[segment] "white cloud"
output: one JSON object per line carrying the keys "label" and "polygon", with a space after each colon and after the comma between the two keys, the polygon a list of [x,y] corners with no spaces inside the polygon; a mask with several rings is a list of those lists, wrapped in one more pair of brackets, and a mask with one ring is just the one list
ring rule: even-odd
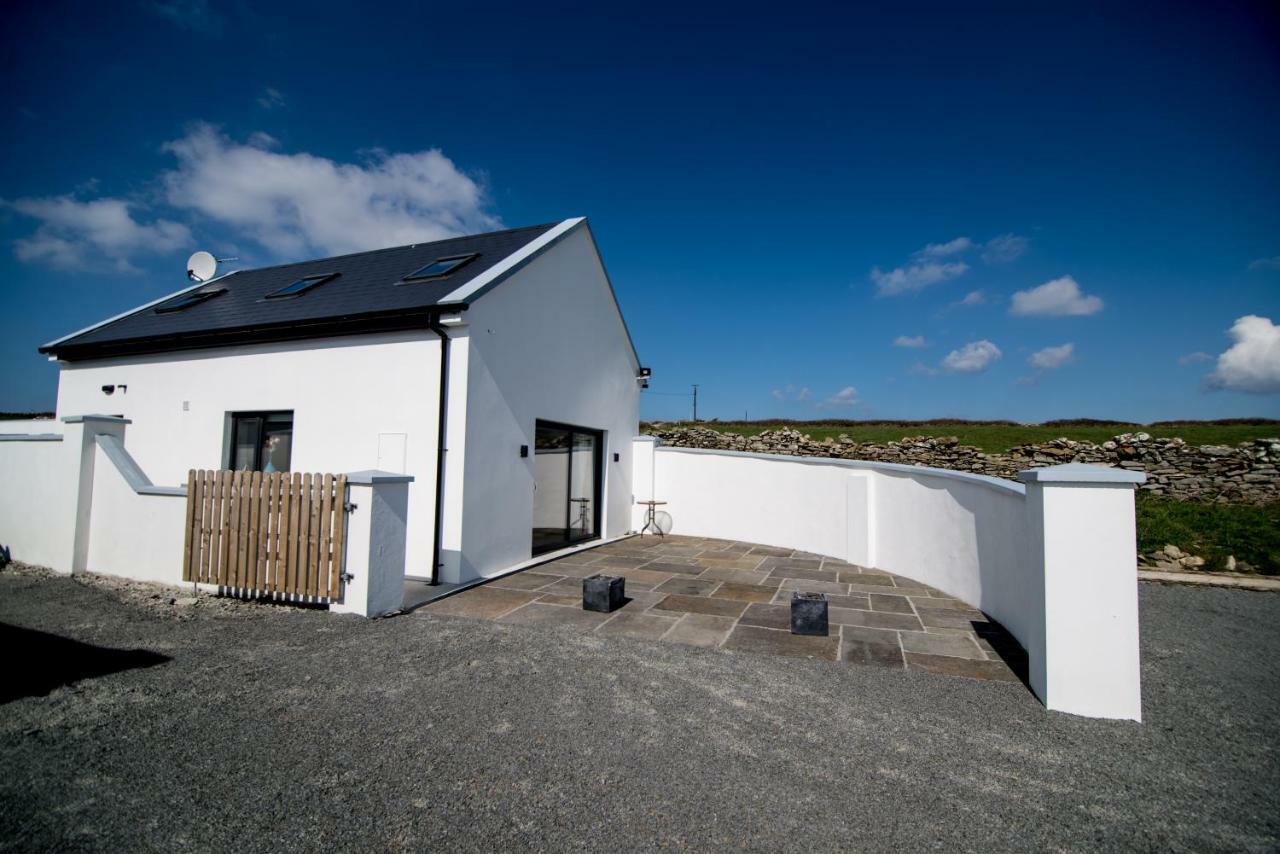
{"label": "white cloud", "polygon": [[898,336],[893,343],[895,347],[916,348],[922,348],[928,346],[928,343],[923,335],[911,336]]}
{"label": "white cloud", "polygon": [[1182,356],[1178,358],[1178,364],[1184,366],[1213,360],[1213,356],[1207,353],[1197,351]]}
{"label": "white cloud", "polygon": [[1029,357],[1028,362],[1032,366],[1042,370],[1051,370],[1068,363],[1074,359],[1074,343],[1067,343],[1063,345],[1046,347],[1034,353]]}
{"label": "white cloud", "polygon": [[878,296],[887,296],[922,290],[926,287],[961,275],[968,270],[968,265],[963,262],[920,262],[897,268],[884,273],[878,266],[871,269],[870,277],[877,287]]}
{"label": "white cloud", "polygon": [[1070,276],[1064,276],[1028,290],[1016,292],[1013,296],[1010,314],[1022,316],[1076,316],[1091,315],[1101,311],[1104,305],[1102,299],[1096,296],[1082,294],[1078,283]]}
{"label": "white cloud", "polygon": [[1280,393],[1280,329],[1268,318],[1252,315],[1238,318],[1227,333],[1235,344],[1218,357],[1216,370],[1207,378],[1211,387],[1251,393]]}
{"label": "white cloud", "polygon": [[777,388],[772,390],[771,394],[775,400],[782,401],[806,401],[810,399],[812,395],[811,390],[807,387],[802,387],[798,388],[791,383],[782,388]]}
{"label": "white cloud", "polygon": [[1029,240],[1025,237],[1011,233],[1007,233],[993,238],[984,245],[981,257],[983,261],[989,264],[999,264],[1012,262],[1023,255],[1028,248]]}
{"label": "white cloud", "polygon": [[277,89],[270,87],[266,87],[257,98],[257,103],[259,107],[265,110],[272,110],[285,106],[286,100],[283,94]]}
{"label": "white cloud", "polygon": [[1280,270],[1280,255],[1267,258],[1260,258],[1251,262],[1248,267],[1250,271],[1273,270]]}
{"label": "white cloud", "polygon": [[158,254],[193,245],[191,233],[185,225],[164,219],[143,223],[134,218],[129,201],[117,198],[103,198],[87,201],[65,196],[19,199],[3,205],[41,222],[34,234],[14,241],[15,253],[20,260],[29,263],[41,263],[63,270],[103,269],[104,261],[118,271],[129,272],[135,270],[129,259],[138,254]]}
{"label": "white cloud", "polygon": [[282,257],[295,258],[318,254],[337,254],[433,240],[500,227],[500,220],[485,210],[487,201],[482,185],[463,173],[438,149],[394,154],[375,152],[365,164],[343,163],[306,153],[287,154],[272,150],[260,138],[240,144],[205,124],[194,126],[186,136],[163,146],[178,159],[178,168],[162,175],[169,203],[232,227]]}
{"label": "white cloud", "polygon": [[941,362],[941,368],[945,371],[955,373],[972,373],[984,371],[993,363],[1001,358],[1002,354],[998,347],[988,340],[983,340],[967,343],[962,347],[949,353]]}
{"label": "white cloud", "polygon": [[975,244],[967,237],[959,237],[947,242],[938,244],[931,243],[913,254],[917,257],[945,257],[961,253],[972,249]]}
{"label": "white cloud", "polygon": [[983,304],[987,301],[985,293],[981,290],[974,290],[966,294],[963,298],[952,302],[937,312],[940,316],[954,310],[970,308]]}
{"label": "white cloud", "polygon": [[822,409],[841,408],[855,406],[860,403],[858,393],[855,387],[851,386],[847,386],[820,402],[817,406]]}

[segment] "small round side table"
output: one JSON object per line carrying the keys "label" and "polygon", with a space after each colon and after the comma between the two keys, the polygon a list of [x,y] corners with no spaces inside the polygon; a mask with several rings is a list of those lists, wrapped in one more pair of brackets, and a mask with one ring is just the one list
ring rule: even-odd
{"label": "small round side table", "polygon": [[651,528],[661,537],[665,536],[656,522],[656,507],[667,503],[666,501],[652,500],[638,501],[637,504],[647,506],[647,511],[646,522],[638,534],[642,536]]}

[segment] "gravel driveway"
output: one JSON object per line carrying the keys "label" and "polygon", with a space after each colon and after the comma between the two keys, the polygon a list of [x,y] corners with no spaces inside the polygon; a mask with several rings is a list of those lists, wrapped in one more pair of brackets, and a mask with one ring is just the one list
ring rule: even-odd
{"label": "gravel driveway", "polygon": [[1278,727],[1280,723],[1280,594],[1142,585],[1145,724],[1093,721],[1045,711],[1023,686],[703,649],[418,613],[374,622],[308,610],[205,604],[181,607],[84,581],[0,572],[0,617],[8,652],[0,732],[0,845],[7,849],[377,850],[410,848],[602,850],[684,847],[698,849],[1235,849],[1274,850],[1280,842]]}

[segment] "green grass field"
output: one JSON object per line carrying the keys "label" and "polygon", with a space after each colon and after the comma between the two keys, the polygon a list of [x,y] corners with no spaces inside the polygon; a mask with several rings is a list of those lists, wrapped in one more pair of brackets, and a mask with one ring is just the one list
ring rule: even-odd
{"label": "green grass field", "polygon": [[1139,552],[1148,553],[1169,543],[1207,560],[1205,570],[1223,571],[1228,554],[1247,562],[1258,572],[1268,575],[1280,575],[1280,502],[1262,506],[1222,505],[1177,501],[1158,498],[1139,492],[1136,507]]}
{"label": "green grass field", "polygon": [[[1006,452],[1014,446],[1064,437],[1101,443],[1120,433],[1144,431],[1156,437],[1169,438],[1178,437],[1194,445],[1217,444],[1234,445],[1242,441],[1280,436],[1280,421],[1243,423],[1185,422],[1147,426],[1135,424],[1022,425],[1007,423],[951,422],[940,421],[922,422],[731,422],[699,421],[698,426],[745,435],[754,435],[766,429],[792,427],[818,441],[845,433],[858,442],[888,443],[909,436],[956,436],[963,443],[990,453]],[[675,422],[665,422],[663,426],[671,426]]]}

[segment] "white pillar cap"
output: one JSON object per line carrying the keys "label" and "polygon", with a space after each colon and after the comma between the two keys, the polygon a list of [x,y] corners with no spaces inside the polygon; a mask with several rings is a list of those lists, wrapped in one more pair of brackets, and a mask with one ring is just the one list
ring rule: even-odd
{"label": "white pillar cap", "polygon": [[1018,480],[1027,483],[1089,483],[1112,484],[1141,484],[1146,482],[1147,476],[1142,472],[1106,466],[1080,463],[1070,463],[1061,465],[1024,470],[1017,473]]}

